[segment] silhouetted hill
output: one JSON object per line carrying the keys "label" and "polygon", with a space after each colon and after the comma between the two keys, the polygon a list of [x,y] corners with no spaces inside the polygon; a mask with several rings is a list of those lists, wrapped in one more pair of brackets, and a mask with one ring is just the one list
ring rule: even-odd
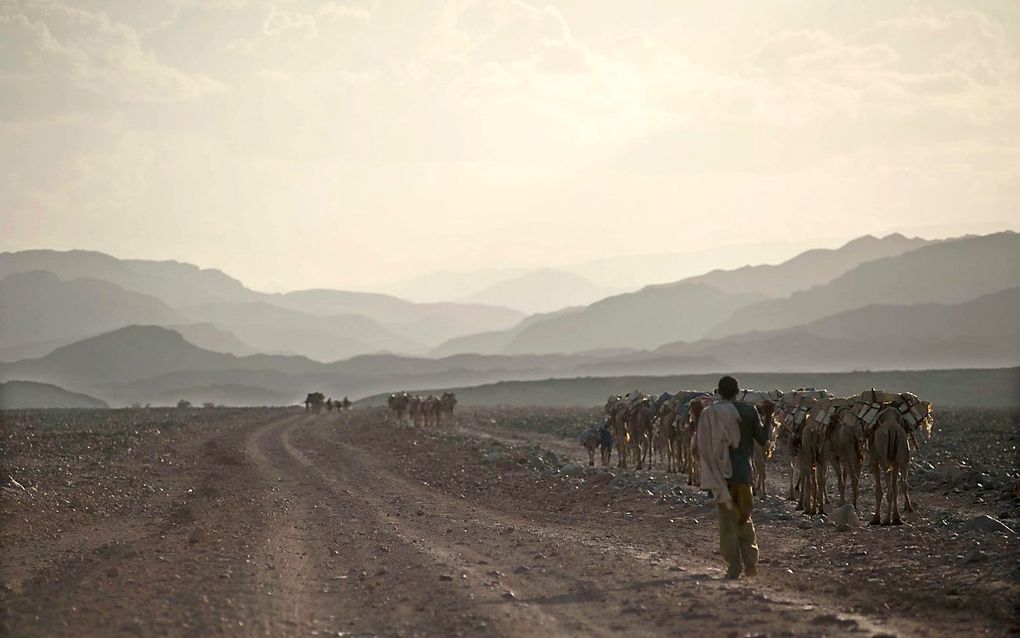
{"label": "silhouetted hill", "polygon": [[194,265],[173,261],[123,260],[99,252],[78,250],[66,251],[42,250],[0,253],[0,278],[13,273],[40,270],[52,272],[62,279],[86,277],[104,280],[128,290],[156,297],[172,307],[177,307],[219,301],[250,301],[260,294],[247,289],[238,281],[215,269],[201,269]]}
{"label": "silhouetted hill", "polygon": [[463,297],[460,301],[467,303],[487,304],[510,307],[528,313],[546,313],[574,306],[585,305],[619,292],[620,291],[598,286],[586,278],[574,274],[548,269],[542,269],[495,283],[476,293]]}
{"label": "silhouetted hill", "polygon": [[246,356],[257,354],[258,350],[240,339],[231,332],[218,328],[211,323],[190,323],[192,324],[170,325],[164,327],[177,332],[190,343],[203,349],[215,352],[227,353],[239,356]]}
{"label": "silhouetted hill", "polygon": [[674,340],[700,338],[713,325],[736,310],[761,299],[760,294],[729,294],[703,284],[686,284],[666,287],[649,287],[636,292],[613,296],[590,305],[578,311],[534,323],[517,334],[503,352],[507,354],[579,352],[610,348],[652,348]]}
{"label": "silhouetted hill", "polygon": [[551,319],[581,312],[585,307],[572,307],[550,313],[532,315],[522,320],[512,328],[505,330],[485,332],[454,338],[440,345],[429,352],[429,356],[442,357],[458,354],[472,353],[486,355],[493,355],[498,354],[506,350],[516,337],[532,325]]}
{"label": "silhouetted hill", "polygon": [[724,361],[728,367],[743,370],[792,370],[909,369],[955,367],[1008,367],[1020,365],[1020,324],[1014,319],[1020,315],[1020,288],[1012,288],[960,304],[921,304],[909,306],[875,305],[842,312],[826,318],[785,330],[751,333],[700,342],[667,344],[650,353],[647,358],[707,356]]}
{"label": "silhouetted hill", "polygon": [[77,408],[108,408],[105,402],[85,394],[71,392],[54,385],[36,382],[16,380],[0,383],[0,410],[22,409]]}
{"label": "silhouetted hill", "polygon": [[837,277],[866,262],[881,258],[901,255],[932,243],[924,238],[908,238],[900,234],[892,234],[881,238],[868,235],[857,238],[836,249],[820,249],[808,250],[780,264],[748,266],[732,270],[714,270],[706,274],[685,279],[677,283],[703,283],[731,293],[744,292],[756,292],[768,297],[785,297],[797,291],[828,283]]}
{"label": "silhouetted hill", "polygon": [[175,371],[225,370],[229,369],[272,370],[284,373],[296,373],[317,370],[319,365],[305,358],[261,355],[242,357],[204,350],[188,342],[178,332],[155,326],[131,326],[80,341],[57,349],[44,357],[0,365],[0,377],[8,379],[27,379],[45,381],[68,387],[99,386],[106,383],[123,383]]}
{"label": "silhouetted hill", "polygon": [[[278,343],[274,350],[311,353],[308,321],[300,315],[328,316],[361,315],[373,323],[344,318],[333,323],[347,323],[349,340],[338,346],[330,357],[384,351],[419,352],[461,335],[512,327],[524,317],[521,312],[507,308],[474,304],[432,303],[418,304],[384,294],[317,289],[278,294],[269,294],[253,291],[221,272],[172,261],[121,260],[99,252],[33,250],[0,254],[0,276],[36,270],[48,270],[63,279],[86,276],[108,282],[127,290],[149,295],[178,310],[211,304],[240,304],[259,303],[277,306],[301,314],[292,316],[298,324],[280,323],[276,342],[286,342],[286,335],[294,334],[294,343]],[[163,325],[180,322],[141,319],[136,322]],[[89,329],[75,334],[79,337],[99,332]],[[38,337],[33,342],[52,341],[45,337]],[[110,329],[131,323],[103,326]],[[362,344],[360,351],[350,349],[356,344]]]}
{"label": "silhouetted hill", "polygon": [[156,298],[124,289],[116,285],[96,279],[82,278],[64,281],[52,273],[41,271],[30,271],[12,274],[0,280],[0,348],[13,348],[58,341],[73,340],[137,323],[155,324],[179,322],[180,318],[171,308]]}
{"label": "silhouetted hill", "polygon": [[795,293],[787,298],[763,301],[739,310],[710,330],[708,337],[719,337],[754,331],[776,330],[796,326],[847,310],[874,304],[910,305],[921,303],[961,303],[989,293],[1014,287],[1020,279],[1020,235],[1009,232],[979,237],[969,237],[926,246],[898,256],[882,258],[862,264],[828,284]]}
{"label": "silhouetted hill", "polygon": [[180,312],[193,321],[210,323],[228,331],[260,351],[268,353],[296,354],[322,361],[331,361],[365,353],[389,351],[410,354],[424,352],[423,346],[394,333],[368,317],[356,315],[317,316],[283,308],[263,302],[209,304],[184,309]]}
{"label": "silhouetted hill", "polygon": [[388,331],[416,344],[416,348],[404,351],[418,351],[424,346],[432,347],[456,336],[489,330],[501,330],[513,326],[525,316],[521,312],[506,307],[471,303],[414,303],[392,296],[374,293],[354,292],[318,289],[292,292],[272,296],[268,301],[276,305],[300,312],[322,316],[359,314],[376,321]]}

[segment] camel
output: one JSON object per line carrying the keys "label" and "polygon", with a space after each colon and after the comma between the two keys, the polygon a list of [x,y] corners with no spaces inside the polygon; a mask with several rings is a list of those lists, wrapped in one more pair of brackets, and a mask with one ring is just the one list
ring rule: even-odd
{"label": "camel", "polygon": [[408,402],[408,413],[411,420],[415,427],[422,427],[424,415],[424,401],[420,395],[412,395]]}
{"label": "camel", "polygon": [[755,442],[752,458],[753,482],[753,490],[756,495],[763,498],[766,494],[766,484],[767,462],[772,458],[776,446],[777,434],[775,424],[774,415],[776,404],[770,400],[764,400],[756,407],[763,423],[769,433],[770,437],[766,446],[762,446]]}
{"label": "camel", "polygon": [[681,453],[681,444],[680,439],[682,431],[678,422],[679,412],[679,394],[662,402],[659,408],[657,417],[658,421],[657,433],[661,436],[662,441],[661,445],[665,450],[667,461],[667,472],[672,473],[680,471]]}
{"label": "camel", "polygon": [[[781,447],[785,449],[790,467],[790,481],[787,499],[798,503],[798,510],[804,507],[804,497],[805,485],[810,478],[810,489],[815,490],[814,463],[818,451],[803,452],[803,433],[809,421],[809,415],[819,400],[826,400],[832,397],[827,391],[810,388],[800,388],[792,392],[780,396],[776,408],[776,413],[779,418],[779,430],[777,438],[782,441]],[[806,476],[801,459],[802,451],[808,459],[811,477]],[[798,486],[800,493],[798,497]]]}
{"label": "camel", "polygon": [[651,446],[653,435],[652,421],[654,414],[655,407],[651,398],[642,396],[629,410],[627,416],[627,428],[631,436],[632,451],[636,458],[638,470],[643,469],[646,461],[650,470],[653,463],[651,451]]}
{"label": "camel", "polygon": [[443,415],[452,416],[457,402],[455,394],[450,392],[444,392],[440,398],[440,414]]}
{"label": "camel", "polygon": [[822,453],[822,434],[816,424],[809,420],[803,424],[800,436],[800,443],[798,451],[798,466],[801,484],[800,499],[797,509],[803,510],[805,514],[812,515],[823,511],[823,503],[822,490],[819,486],[817,469],[819,465],[824,463],[821,457]]}
{"label": "camel", "polygon": [[846,484],[848,478],[851,484],[852,503],[855,509],[858,507],[859,485],[860,474],[863,461],[864,431],[860,422],[854,415],[850,407],[843,406],[833,415],[825,434],[828,447],[829,461],[836,477],[839,494],[839,506],[846,505]]}
{"label": "camel", "polygon": [[388,400],[388,406],[391,411],[396,417],[398,422],[402,422],[407,415],[410,404],[410,396],[405,392],[398,394],[391,394]]}
{"label": "camel", "polygon": [[587,450],[589,457],[589,466],[595,466],[595,451],[600,445],[600,438],[599,431],[593,426],[589,426],[582,431],[580,437],[580,444]]}
{"label": "camel", "polygon": [[[900,477],[902,478],[905,509],[908,513],[914,510],[909,498],[907,487],[907,474],[910,457],[907,432],[901,423],[900,416],[895,407],[891,406],[885,408],[879,413],[877,425],[869,437],[869,443],[872,469],[875,480],[876,509],[871,521],[871,525],[902,525],[897,502]],[[882,519],[881,510],[883,495],[882,481],[884,475],[886,490],[884,494],[887,506],[886,517]]]}
{"label": "camel", "polygon": [[306,411],[310,410],[319,413],[325,401],[325,397],[323,393],[319,392],[308,393],[304,403],[305,403]]}
{"label": "camel", "polygon": [[[902,524],[899,514],[897,500],[901,478],[903,483],[904,505],[906,512],[913,512],[914,508],[909,498],[907,483],[911,447],[917,448],[916,431],[920,432],[927,437],[931,436],[933,421],[931,404],[910,393],[894,394],[872,388],[856,397],[854,403],[841,420],[855,436],[867,441],[871,468],[875,478],[876,506],[871,524],[894,525]],[[886,499],[887,509],[885,519],[880,515],[883,493]],[[883,476],[885,480],[884,491],[882,484]]]}
{"label": "camel", "polygon": [[611,461],[611,457],[613,446],[613,432],[608,423],[604,420],[598,431],[601,460],[602,466],[607,466]]}
{"label": "camel", "polygon": [[438,426],[440,417],[440,399],[430,394],[423,400],[421,410],[425,428],[431,425]]}
{"label": "camel", "polygon": [[626,412],[628,406],[621,396],[615,395],[608,399],[604,409],[608,421],[613,430],[614,443],[617,451],[619,468],[627,468],[627,461],[629,442],[629,435],[627,428]]}
{"label": "camel", "polygon": [[793,425],[789,425],[780,420],[775,438],[777,448],[781,450],[786,460],[789,472],[789,488],[786,500],[793,501],[798,501],[797,488],[800,484],[798,475],[800,442],[799,437],[795,432]]}
{"label": "camel", "polygon": [[696,486],[700,485],[700,460],[697,447],[697,428],[700,415],[711,399],[710,397],[703,397],[692,400],[689,405],[690,424],[685,433],[685,444],[689,451],[688,480],[688,485]]}
{"label": "camel", "polygon": [[349,400],[347,396],[345,396],[341,402],[340,405],[342,409],[346,411],[350,409],[352,404],[350,400]]}

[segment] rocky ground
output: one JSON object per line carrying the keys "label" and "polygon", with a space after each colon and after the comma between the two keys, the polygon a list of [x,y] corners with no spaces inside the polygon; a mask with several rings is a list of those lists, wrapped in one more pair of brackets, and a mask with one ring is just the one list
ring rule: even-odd
{"label": "rocky ground", "polygon": [[[934,439],[922,444],[911,483],[920,514],[901,527],[856,527],[841,532],[825,517],[804,517],[778,495],[760,500],[755,516],[763,559],[759,578],[724,582],[716,545],[716,512],[703,495],[660,470],[628,472],[584,466],[575,433],[597,416],[594,411],[566,409],[462,409],[452,423],[427,432],[392,423],[381,410],[314,416],[298,410],[225,409],[5,412],[0,418],[0,635],[446,635],[655,635],[691,632],[709,635],[1002,635],[1018,631],[1018,588],[1017,414],[1001,411],[941,411]],[[777,495],[787,480],[780,461],[770,466],[770,486]],[[865,514],[874,501],[867,477],[860,501]]]}

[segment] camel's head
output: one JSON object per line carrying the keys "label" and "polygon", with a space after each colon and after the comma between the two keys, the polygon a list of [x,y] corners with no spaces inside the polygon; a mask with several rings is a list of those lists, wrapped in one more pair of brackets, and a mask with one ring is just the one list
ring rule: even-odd
{"label": "camel's head", "polygon": [[703,400],[699,399],[693,399],[690,404],[690,413],[692,422],[696,422],[704,409],[705,405]]}
{"label": "camel's head", "polygon": [[924,434],[925,438],[930,438],[932,433],[933,423],[934,420],[932,404],[927,401],[919,401],[920,410],[925,416],[918,422],[918,429]]}

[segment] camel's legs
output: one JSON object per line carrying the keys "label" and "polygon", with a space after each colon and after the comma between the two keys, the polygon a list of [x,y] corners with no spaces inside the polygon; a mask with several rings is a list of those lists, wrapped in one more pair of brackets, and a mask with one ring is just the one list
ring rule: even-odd
{"label": "camel's legs", "polygon": [[798,482],[800,485],[800,492],[796,509],[801,510],[806,510],[805,496],[808,489],[806,478],[806,473],[798,466]]}
{"label": "camel's legs", "polygon": [[846,504],[846,471],[845,467],[838,458],[834,458],[832,462],[832,469],[837,481],[837,487],[839,494],[839,506],[842,506]]}
{"label": "camel's legs", "polygon": [[875,497],[876,503],[875,508],[875,512],[870,524],[875,525],[881,524],[881,512],[882,490],[882,472],[877,462],[874,462],[872,468],[875,481]]}
{"label": "camel's legs", "polygon": [[829,500],[826,488],[827,480],[827,464],[824,458],[819,458],[816,464],[815,474],[816,486],[816,496],[818,509],[819,513],[824,513],[824,503]]}
{"label": "camel's legs", "polygon": [[905,468],[901,477],[902,486],[905,503],[905,511],[909,513],[915,511],[915,509],[909,498],[907,480],[906,471]]}
{"label": "camel's legs", "polygon": [[859,488],[860,468],[855,459],[850,464],[850,476],[852,492],[853,505],[856,511],[858,507]]}
{"label": "camel's legs", "polygon": [[796,469],[793,462],[791,460],[789,470],[789,487],[788,500],[792,501],[796,500],[795,487],[795,479]]}
{"label": "camel's legs", "polygon": [[890,469],[889,483],[887,483],[890,487],[890,492],[887,499],[887,506],[889,510],[889,524],[898,525],[902,524],[898,509],[898,468],[892,466]]}

